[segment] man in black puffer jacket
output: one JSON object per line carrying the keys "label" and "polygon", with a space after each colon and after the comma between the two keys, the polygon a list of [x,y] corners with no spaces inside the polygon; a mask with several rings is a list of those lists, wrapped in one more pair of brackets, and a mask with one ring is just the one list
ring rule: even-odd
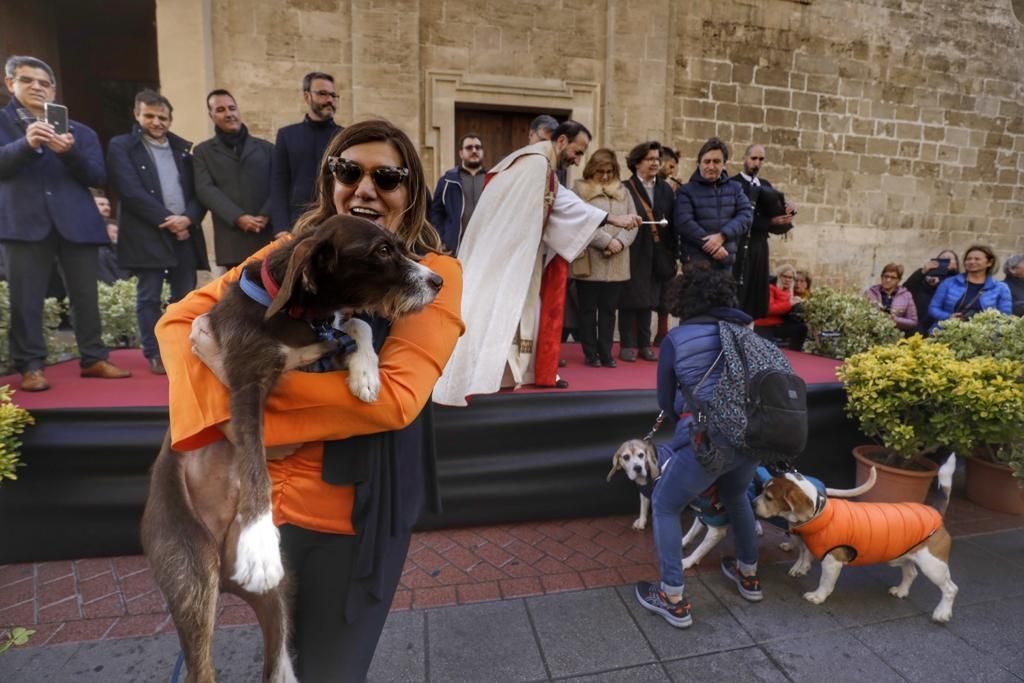
{"label": "man in black puffer jacket", "polygon": [[731,269],[735,259],[739,241],[749,231],[753,215],[749,200],[738,182],[730,179],[724,168],[728,158],[728,146],[717,137],[711,137],[701,148],[698,157],[698,167],[686,184],[680,187],[676,195],[674,229],[681,244],[684,258],[690,261],[709,261],[715,268]]}

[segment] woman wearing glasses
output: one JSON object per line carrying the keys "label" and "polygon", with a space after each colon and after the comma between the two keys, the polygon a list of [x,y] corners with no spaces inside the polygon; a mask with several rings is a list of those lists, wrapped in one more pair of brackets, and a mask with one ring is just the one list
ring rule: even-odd
{"label": "woman wearing glasses", "polygon": [[[380,356],[381,393],[376,403],[362,403],[348,391],[343,373],[288,373],[270,397],[265,414],[265,441],[270,462],[274,519],[281,533],[281,546],[294,588],[294,633],[291,643],[301,681],[362,680],[366,676],[404,565],[413,526],[425,506],[436,507],[437,497],[428,400],[463,328],[461,317],[461,270],[455,260],[442,254],[439,236],[426,220],[428,195],[420,161],[409,137],[386,121],[370,120],[347,127],[333,139],[320,166],[316,203],[294,226],[296,235],[313,228],[329,217],[338,214],[366,217],[398,235],[405,246],[445,280],[433,304],[390,325],[385,321],[372,321]],[[226,390],[192,351],[192,322],[211,309],[240,274],[244,264],[169,308],[157,329],[170,381],[171,436],[174,449],[188,451],[220,439],[229,415]],[[199,321],[197,325],[198,353],[210,362],[218,351]],[[273,243],[253,256],[260,259],[274,247]]]}

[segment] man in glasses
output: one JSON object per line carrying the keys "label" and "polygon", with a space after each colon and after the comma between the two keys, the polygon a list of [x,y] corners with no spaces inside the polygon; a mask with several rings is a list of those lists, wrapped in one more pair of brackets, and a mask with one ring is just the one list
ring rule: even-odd
{"label": "man in glasses", "polygon": [[463,235],[483,190],[486,171],[483,165],[484,149],[481,137],[476,133],[468,133],[462,136],[459,147],[460,163],[445,173],[439,181],[434,192],[428,215],[430,221],[439,232],[445,245],[452,254],[456,254]]}
{"label": "man in glasses", "polygon": [[302,122],[283,127],[278,130],[274,150],[272,169],[270,217],[275,230],[279,232],[288,231],[314,198],[320,162],[327,146],[331,140],[343,128],[334,122],[339,97],[336,91],[333,76],[320,72],[312,72],[305,75],[302,82],[303,98],[307,108],[306,116]]}
{"label": "man in glasses", "polygon": [[586,247],[600,226],[608,223],[624,229],[637,229],[641,219],[635,214],[611,215],[587,203],[557,182],[556,170],[581,163],[592,137],[584,125],[568,120],[558,126],[551,139],[515,151],[488,172],[488,183],[468,227],[458,255],[464,267],[462,313],[466,329],[433,392],[436,403],[463,406],[467,395],[496,392],[503,383],[516,386],[530,384],[567,389],[569,383],[557,376],[568,266]]}
{"label": "man in glasses", "polygon": [[249,134],[235,99],[228,90],[216,89],[207,95],[208,114],[215,127],[214,137],[196,146],[194,156],[196,194],[213,215],[215,254],[218,265],[230,270],[273,239],[276,231],[270,223],[270,186],[273,146],[270,142]]}
{"label": "man in glasses", "polygon": [[56,259],[65,275],[72,310],[82,376],[112,379],[128,377],[131,373],[108,363],[108,351],[102,343],[97,296],[98,248],[108,243],[105,225],[94,203],[88,187],[105,185],[106,177],[101,148],[93,130],[78,122],[70,120],[67,133],[57,134],[45,120],[45,104],[55,100],[56,82],[53,70],[44,61],[28,56],[13,56],[5,62],[5,84],[13,99],[0,112],[0,239],[7,253],[11,311],[9,339],[11,362],[22,376],[20,390],[43,391],[50,387],[43,370],[47,356],[42,317],[44,296]]}

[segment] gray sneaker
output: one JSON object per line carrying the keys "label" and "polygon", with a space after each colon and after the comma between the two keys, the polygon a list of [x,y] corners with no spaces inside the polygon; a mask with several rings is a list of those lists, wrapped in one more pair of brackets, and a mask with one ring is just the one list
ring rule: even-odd
{"label": "gray sneaker", "polygon": [[677,628],[688,628],[693,622],[690,612],[690,601],[684,596],[680,602],[676,603],[669,602],[664,592],[660,588],[658,584],[644,581],[639,581],[635,587],[635,593],[639,602],[645,609],[661,616],[671,625]]}

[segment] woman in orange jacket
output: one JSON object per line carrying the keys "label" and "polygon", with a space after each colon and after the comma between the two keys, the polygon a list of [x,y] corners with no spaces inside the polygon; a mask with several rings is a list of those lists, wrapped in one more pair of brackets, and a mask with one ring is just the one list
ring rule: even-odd
{"label": "woman in orange jacket", "polygon": [[[371,120],[348,126],[331,141],[321,165],[315,206],[298,220],[293,231],[299,233],[338,213],[370,218],[395,234],[445,281],[433,304],[394,323],[371,321],[380,357],[381,390],[377,402],[363,403],[348,391],[345,372],[286,372],[266,402],[264,439],[269,453],[288,456],[267,462],[272,481],[273,516],[281,534],[282,552],[295,587],[292,649],[296,654],[296,673],[301,681],[362,680],[366,676],[407,555],[413,525],[426,505],[438,507],[429,401],[434,386],[464,328],[460,316],[462,283],[459,263],[446,255],[437,233],[425,218],[429,199],[421,164],[413,145],[404,132],[385,121]],[[195,321],[210,310],[240,275],[244,264],[168,308],[156,329],[169,380],[172,448],[185,452],[223,438],[230,417],[228,391],[192,350],[190,335]],[[199,345],[205,361],[216,360],[216,346],[206,337]],[[272,243],[252,256],[258,260],[275,247]]]}

